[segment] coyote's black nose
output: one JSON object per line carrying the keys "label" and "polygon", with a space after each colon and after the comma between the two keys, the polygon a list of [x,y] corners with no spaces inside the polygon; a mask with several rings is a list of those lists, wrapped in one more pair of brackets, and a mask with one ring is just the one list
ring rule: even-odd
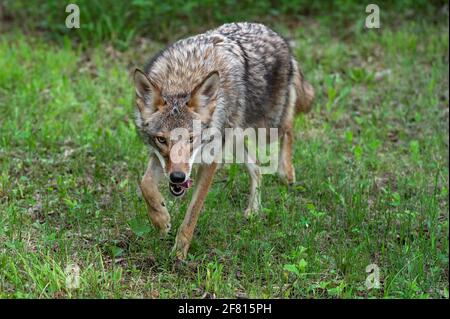
{"label": "coyote's black nose", "polygon": [[171,182],[175,184],[179,184],[184,182],[186,177],[185,173],[180,171],[175,171],[171,173],[169,177]]}

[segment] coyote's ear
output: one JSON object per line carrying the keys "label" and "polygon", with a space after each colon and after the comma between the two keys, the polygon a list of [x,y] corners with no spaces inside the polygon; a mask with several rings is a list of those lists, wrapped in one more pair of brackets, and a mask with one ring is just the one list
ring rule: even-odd
{"label": "coyote's ear", "polygon": [[192,109],[201,115],[210,116],[214,110],[215,106],[214,100],[217,98],[217,95],[220,84],[220,80],[218,72],[214,71],[207,76],[193,91],[191,96],[191,100],[189,104]]}
{"label": "coyote's ear", "polygon": [[151,81],[145,74],[144,72],[137,68],[136,68],[134,72],[134,81],[136,89],[137,98],[137,105],[141,113],[145,112],[148,116],[155,111],[157,106],[161,99],[160,89],[154,84]]}

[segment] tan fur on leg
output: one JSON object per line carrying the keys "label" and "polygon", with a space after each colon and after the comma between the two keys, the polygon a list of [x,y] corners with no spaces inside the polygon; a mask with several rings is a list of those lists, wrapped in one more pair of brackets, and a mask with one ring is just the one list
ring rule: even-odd
{"label": "tan fur on leg", "polygon": [[248,153],[246,149],[245,154],[246,158],[245,165],[250,176],[251,181],[250,182],[250,194],[248,202],[248,206],[245,211],[244,214],[245,217],[248,218],[254,213],[258,213],[260,209],[261,198],[260,197],[260,188],[262,176],[261,175],[261,171],[259,166],[255,159],[247,159]]}
{"label": "tan fur on leg", "polygon": [[296,112],[301,112],[306,113],[311,110],[315,95],[314,89],[304,78],[303,74],[300,69],[297,62],[293,58],[294,74],[294,84],[296,92],[296,97],[295,102]]}
{"label": "tan fur on leg", "polygon": [[208,192],[214,176],[215,171],[217,167],[217,163],[213,162],[212,164],[199,166],[196,181],[196,186],[190,203],[183,222],[178,231],[175,244],[173,250],[176,254],[177,258],[183,260],[186,258],[187,254],[198,219],[201,208]]}
{"label": "tan fur on leg", "polygon": [[293,141],[292,130],[287,130],[282,137],[279,164],[279,174],[281,178],[285,180],[288,185],[295,183],[295,170],[292,164],[292,147]]}
{"label": "tan fur on leg", "polygon": [[284,121],[283,130],[282,135],[280,141],[280,148],[278,172],[279,176],[289,185],[295,182],[295,170],[292,164],[292,157],[293,135],[294,108],[297,97],[297,93],[292,85],[290,89],[289,102],[289,111]]}
{"label": "tan fur on leg", "polygon": [[170,230],[171,226],[170,221],[170,216],[165,206],[164,199],[158,189],[158,184],[159,178],[162,173],[159,161],[153,154],[148,163],[147,170],[141,181],[140,186],[141,191],[147,205],[149,217],[154,226],[159,229],[162,234],[167,234]]}

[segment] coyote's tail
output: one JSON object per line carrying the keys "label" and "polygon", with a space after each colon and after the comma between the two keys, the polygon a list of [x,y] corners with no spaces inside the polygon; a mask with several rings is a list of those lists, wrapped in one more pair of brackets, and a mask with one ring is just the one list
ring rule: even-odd
{"label": "coyote's tail", "polygon": [[302,112],[305,113],[309,112],[311,109],[315,94],[314,89],[309,83],[305,80],[302,72],[298,66],[296,61],[293,59],[294,73],[294,84],[296,92],[297,97],[295,105],[296,109],[296,113]]}

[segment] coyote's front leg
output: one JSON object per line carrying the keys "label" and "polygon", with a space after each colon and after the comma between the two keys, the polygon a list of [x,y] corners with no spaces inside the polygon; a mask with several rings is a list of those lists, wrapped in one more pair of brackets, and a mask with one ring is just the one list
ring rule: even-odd
{"label": "coyote's front leg", "polygon": [[170,216],[165,206],[164,199],[159,191],[158,186],[159,179],[162,174],[162,168],[157,158],[153,155],[151,155],[148,164],[147,170],[141,181],[140,186],[141,191],[147,205],[149,217],[154,226],[159,229],[162,234],[167,234],[170,230],[171,226],[170,221]]}
{"label": "coyote's front leg", "polygon": [[183,222],[178,231],[174,248],[173,249],[178,259],[183,260],[186,258],[190,245],[201,208],[211,185],[215,171],[217,167],[217,162],[212,162],[214,163],[201,165],[198,170],[197,177],[196,186],[190,203]]}

